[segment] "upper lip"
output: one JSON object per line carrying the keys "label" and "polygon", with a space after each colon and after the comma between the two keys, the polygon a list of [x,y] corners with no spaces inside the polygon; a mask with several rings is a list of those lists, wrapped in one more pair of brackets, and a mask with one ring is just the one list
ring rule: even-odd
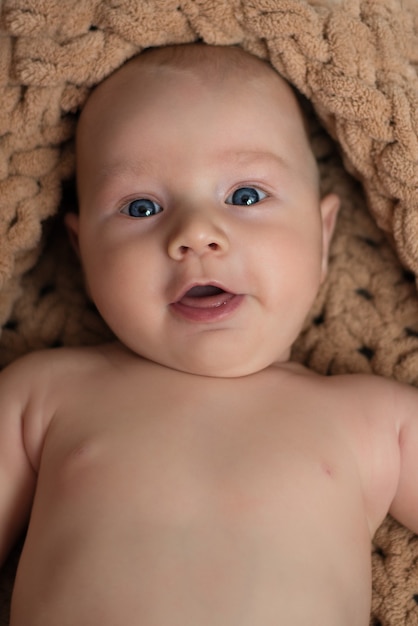
{"label": "upper lip", "polygon": [[236,295],[235,292],[231,291],[228,287],[218,281],[214,280],[205,280],[203,281],[196,281],[192,282],[181,288],[177,293],[172,303],[176,303],[180,301],[195,287],[213,287],[217,288],[222,291],[229,294]]}

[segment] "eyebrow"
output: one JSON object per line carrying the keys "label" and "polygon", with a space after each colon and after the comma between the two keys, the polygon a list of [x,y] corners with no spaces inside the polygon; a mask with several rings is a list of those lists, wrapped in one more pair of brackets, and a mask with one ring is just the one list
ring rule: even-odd
{"label": "eyebrow", "polygon": [[[284,158],[278,154],[269,151],[259,150],[228,150],[222,153],[218,156],[220,163],[232,163],[237,167],[242,166],[249,167],[257,162],[271,166],[287,170],[291,168],[290,163]],[[126,161],[116,161],[110,164],[106,164],[98,171],[97,176],[99,182],[107,180],[114,180],[126,177],[138,177],[138,175],[153,175],[157,176],[156,167],[152,162],[146,159],[142,159],[136,162]]]}
{"label": "eyebrow", "polygon": [[229,161],[234,161],[239,164],[250,165],[255,162],[261,161],[262,162],[268,162],[283,169],[290,169],[290,163],[282,156],[273,152],[261,150],[247,150],[237,151],[233,151],[227,151],[221,154],[222,160]]}
{"label": "eyebrow", "polygon": [[119,178],[125,176],[138,176],[138,174],[149,174],[155,170],[151,162],[144,160],[140,160],[142,161],[133,163],[129,161],[116,162],[104,165],[98,172],[98,176],[100,180],[110,178]]}

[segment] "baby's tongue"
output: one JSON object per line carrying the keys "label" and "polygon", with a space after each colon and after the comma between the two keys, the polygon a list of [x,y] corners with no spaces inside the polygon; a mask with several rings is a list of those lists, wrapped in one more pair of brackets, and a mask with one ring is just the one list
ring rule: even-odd
{"label": "baby's tongue", "polygon": [[190,289],[183,297],[180,301],[180,303],[186,306],[198,308],[215,307],[223,305],[226,302],[233,297],[233,295],[219,288],[212,285],[205,285],[203,286],[196,286]]}

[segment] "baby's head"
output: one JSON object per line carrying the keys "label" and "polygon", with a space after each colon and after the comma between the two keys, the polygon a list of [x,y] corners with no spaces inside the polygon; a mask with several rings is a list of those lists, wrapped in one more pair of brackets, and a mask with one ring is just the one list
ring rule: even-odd
{"label": "baby's head", "polygon": [[77,137],[77,172],[79,215],[69,214],[66,222],[81,257],[89,293],[106,322],[125,346],[146,358],[172,368],[202,375],[226,377],[246,375],[287,359],[326,272],[328,249],[339,201],[334,195],[320,198],[317,167],[310,146],[302,114],[291,88],[268,64],[238,49],[195,44],[148,50],[126,64],[94,90],[80,118]]}

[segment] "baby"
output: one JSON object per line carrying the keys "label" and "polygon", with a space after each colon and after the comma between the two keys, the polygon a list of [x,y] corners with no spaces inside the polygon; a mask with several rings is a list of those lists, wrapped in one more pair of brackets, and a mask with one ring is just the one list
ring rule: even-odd
{"label": "baby", "polygon": [[417,533],[418,527],[418,390],[366,375],[322,377],[289,360],[291,349],[327,271],[327,255],[340,200],[334,195],[320,196],[317,170],[301,112],[291,89],[268,64],[238,49],[195,44],[147,51],[125,65],[94,91],[81,115],[77,138],[79,214],[67,215],[67,227],[83,266],[88,293],[118,340],[106,346],[36,352],[12,364],[0,375],[0,558],[2,562],[29,518],[29,527],[17,574],[11,612],[11,626],[367,626],[369,618],[371,587],[371,538],[388,511]]}

